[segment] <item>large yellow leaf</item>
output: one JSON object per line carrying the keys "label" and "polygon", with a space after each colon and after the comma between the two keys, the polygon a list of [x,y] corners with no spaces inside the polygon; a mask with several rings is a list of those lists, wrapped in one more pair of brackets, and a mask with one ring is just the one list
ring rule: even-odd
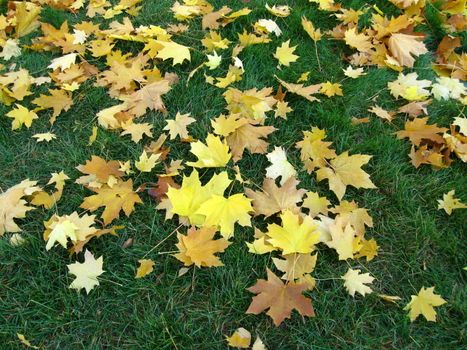
{"label": "large yellow leaf", "polygon": [[71,264],[67,265],[70,273],[76,276],[76,277],[70,285],[69,288],[80,290],[84,288],[88,294],[93,288],[99,284],[97,277],[101,275],[105,271],[102,269],[103,265],[103,258],[102,256],[97,259],[95,259],[92,253],[87,250],[84,255],[85,259],[83,263],[78,262]]}
{"label": "large yellow leaf", "polygon": [[203,203],[197,212],[198,213],[205,216],[205,220],[202,226],[217,226],[224,238],[228,239],[233,235],[235,222],[237,222],[242,226],[251,226],[251,217],[249,213],[253,211],[251,204],[251,199],[246,198],[243,194],[235,194],[227,198],[217,195],[213,195],[210,199]]}
{"label": "large yellow leaf", "polygon": [[198,162],[187,162],[186,164],[190,166],[203,168],[204,167],[223,167],[227,164],[231,157],[231,152],[230,154],[229,148],[226,142],[221,140],[220,138],[212,134],[208,134],[205,144],[200,141],[191,144],[191,152],[198,157]]}
{"label": "large yellow leaf", "polygon": [[289,44],[290,44],[290,40],[286,41],[281,46],[277,48],[275,53],[274,56],[279,62],[279,64],[286,66],[290,66],[290,63],[296,62],[299,57],[300,56],[295,55],[294,52],[297,46],[290,47]]}
{"label": "large yellow leaf", "polygon": [[354,297],[356,292],[360,293],[363,297],[365,294],[372,293],[372,289],[365,284],[371,284],[374,279],[369,273],[365,273],[361,274],[359,269],[352,270],[354,269],[349,268],[346,274],[340,277],[344,280],[344,285],[351,296]]}
{"label": "large yellow leaf", "polygon": [[392,34],[388,41],[388,45],[389,49],[393,55],[398,61],[401,65],[409,67],[413,67],[415,60],[413,56],[417,57],[420,55],[429,52],[423,43],[419,41],[423,40],[423,37],[398,33],[394,33],[396,34]]}
{"label": "large yellow leaf", "polygon": [[226,172],[214,175],[204,187],[200,182],[198,173],[195,168],[190,175],[191,176],[183,178],[182,186],[179,189],[169,186],[167,193],[168,198],[172,207],[170,211],[175,214],[188,219],[191,224],[199,226],[203,224],[205,216],[198,213],[198,210],[202,204],[214,195],[222,196],[225,190],[229,185],[231,183]]}
{"label": "large yellow leaf", "polygon": [[310,217],[306,216],[302,219],[299,215],[295,214],[288,210],[285,210],[281,216],[282,226],[275,224],[269,224],[267,235],[269,237],[268,242],[275,247],[281,249],[284,255],[294,253],[302,253],[304,254],[312,252],[315,248],[315,244],[319,242],[320,235],[313,221]]}
{"label": "large yellow leaf", "polygon": [[436,312],[433,307],[444,305],[447,302],[440,296],[434,293],[434,287],[426,288],[422,287],[417,295],[412,295],[411,300],[406,306],[403,310],[409,310],[409,316],[412,323],[419,315],[423,315],[427,321],[436,322]]}
{"label": "large yellow leaf", "polygon": [[163,48],[158,51],[156,57],[165,60],[169,59],[173,59],[173,65],[181,64],[186,60],[190,61],[191,57],[190,52],[188,47],[181,45],[172,41],[166,42],[168,41],[157,41],[158,44],[162,45]]}

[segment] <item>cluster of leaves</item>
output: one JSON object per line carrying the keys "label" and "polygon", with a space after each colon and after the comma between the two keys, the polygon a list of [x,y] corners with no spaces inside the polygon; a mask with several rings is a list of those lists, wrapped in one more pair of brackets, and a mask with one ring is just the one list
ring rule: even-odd
{"label": "cluster of leaves", "polygon": [[[143,0],[122,0],[116,5],[101,0],[36,0],[20,2],[9,1],[7,16],[0,16],[0,26],[3,50],[0,56],[8,62],[26,50],[49,51],[59,54],[50,63],[48,77],[35,77],[25,69],[12,65],[0,74],[0,101],[13,108],[5,116],[12,119],[12,130],[31,127],[35,120],[49,112],[52,127],[58,117],[73,106],[76,94],[85,82],[94,80],[96,85],[104,88],[116,104],[98,112],[89,144],[95,142],[99,128],[114,131],[136,143],[144,142],[144,151],[137,160],[106,160],[96,155],[76,168],[84,175],[74,181],[90,191],[79,206],[86,212],[51,216],[44,224],[45,250],[51,250],[58,243],[72,254],[80,254],[92,239],[108,234],[116,235],[121,226],[109,226],[124,213],[128,217],[143,200],[141,193],[146,190],[157,202],[156,210],[164,210],[166,220],[178,220],[179,226],[166,239],[177,233],[175,258],[183,263],[180,276],[192,266],[199,268],[223,266],[220,255],[232,244],[237,226],[252,227],[252,218],[267,224],[266,232],[255,227],[254,239],[246,244],[251,254],[270,254],[280,277],[266,266],[267,280],[260,279],[248,290],[255,295],[246,313],[259,314],[266,310],[277,327],[296,309],[303,316],[313,317],[315,313],[309,294],[317,283],[312,275],[318,258],[317,245],[334,250],[339,261],[365,259],[369,262],[377,256],[379,247],[375,239],[366,236],[366,229],[374,225],[369,209],[360,207],[348,194],[347,187],[370,190],[377,187],[362,167],[371,161],[371,155],[338,153],[326,138],[326,131],[315,127],[303,131],[303,138],[295,145],[303,165],[298,169],[287,160],[290,150],[280,146],[271,147],[267,138],[277,130],[272,124],[273,117],[286,119],[293,109],[286,98],[288,93],[318,104],[320,99],[344,95],[342,82],[323,81],[308,84],[310,72],[304,72],[295,83],[277,77],[277,86],[240,90],[232,86],[246,75],[240,54],[250,46],[266,44],[283,33],[274,18],[287,18],[293,9],[288,6],[265,6],[271,18],[260,20],[239,34],[236,44],[222,37],[222,29],[253,11],[247,7],[235,12],[225,6],[217,10],[206,0],[188,0],[173,3],[172,12],[177,23],[164,28],[157,25],[135,27],[130,18],[138,15]],[[378,8],[347,9],[331,0],[313,0],[323,12],[337,18],[339,24],[329,32],[321,32],[308,18],[302,17],[303,30],[315,43],[325,36],[340,40],[357,51],[346,58],[350,64],[343,74],[354,80],[365,74],[364,68],[372,66],[401,72],[397,80],[389,83],[388,88],[394,97],[410,101],[395,112],[386,110],[376,105],[369,111],[390,123],[398,113],[412,117],[396,135],[412,142],[411,160],[415,167],[428,163],[438,168],[449,166],[453,153],[464,163],[467,159],[467,126],[465,117],[455,119],[450,129],[428,123],[428,98],[457,100],[466,104],[466,89],[460,80],[465,79],[465,55],[456,53],[460,38],[447,36],[440,43],[434,68],[440,75],[436,83],[419,79],[416,73],[403,74],[404,67],[413,68],[416,58],[428,52],[421,35],[414,28],[423,22],[424,0],[391,1],[401,9],[401,16],[389,18]],[[178,113],[174,119],[168,119],[160,137],[155,141],[151,124],[139,121],[150,110],[165,116],[176,106],[165,106],[164,97],[180,79],[175,73],[162,71],[157,65],[166,59],[174,66],[188,64],[191,60],[191,48],[178,43],[177,35],[188,31],[196,18],[201,18],[201,28],[207,32],[200,43],[206,53],[206,61],[189,72],[187,80],[203,71],[206,83],[223,90],[226,113],[212,119],[205,140],[195,140],[188,129],[197,119],[189,114]],[[53,174],[47,185],[55,185],[52,194],[37,186],[37,182],[27,179],[0,194],[0,235],[12,231],[11,242],[19,245],[23,239],[15,219],[24,218],[29,210],[40,207],[50,210],[61,197],[67,176],[63,171]],[[83,261],[68,265],[69,272],[77,276],[69,288],[92,290],[103,272],[103,257],[96,258],[86,249]],[[436,321],[434,307],[446,302],[429,288],[423,287],[407,306],[412,322],[422,313],[428,321]],[[38,20],[43,4],[71,12],[84,11],[91,20],[71,26],[65,21],[59,29]],[[269,163],[262,186],[246,178],[239,162],[246,152],[265,155]],[[350,296],[370,294],[374,277],[358,268],[350,268],[341,278]],[[446,28],[453,33],[465,27],[466,20],[458,6],[446,2],[441,12]],[[288,39],[271,53],[280,68],[289,66],[301,58],[295,52],[296,47]],[[327,184],[336,197],[330,198],[302,188],[297,174],[302,171]],[[168,138],[190,146],[190,159],[176,159],[165,144]],[[242,328],[228,339],[231,346],[250,347],[251,334]],[[439,204],[447,213],[466,207],[449,192]],[[154,261],[143,256],[135,278],[141,278],[153,272]],[[209,76],[227,59],[217,53],[230,51],[230,63],[226,76]],[[138,55],[115,48],[120,41],[141,44]],[[57,136],[52,131],[34,134],[38,142],[52,142]],[[137,184],[139,173],[149,173],[158,179],[155,183]],[[35,37],[29,45],[22,44],[21,38],[39,29],[42,36]],[[49,86],[49,93],[33,97],[35,86]],[[121,17],[102,29],[101,19],[111,19],[117,15]],[[400,297],[378,294],[384,300],[395,303]],[[252,348],[265,348],[259,337]],[[360,24],[364,13],[370,20],[366,26]],[[356,124],[369,121],[357,119]],[[28,104],[37,106],[30,110]]]}

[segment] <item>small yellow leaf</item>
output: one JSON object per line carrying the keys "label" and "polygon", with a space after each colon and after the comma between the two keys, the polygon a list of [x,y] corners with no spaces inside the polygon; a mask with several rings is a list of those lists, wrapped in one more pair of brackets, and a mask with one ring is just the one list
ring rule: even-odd
{"label": "small yellow leaf", "polygon": [[247,330],[244,328],[238,328],[230,337],[226,337],[227,342],[230,347],[243,348],[247,348],[250,346],[251,340],[251,333]]}
{"label": "small yellow leaf", "polygon": [[142,259],[137,261],[141,264],[140,265],[137,270],[135,278],[140,278],[144,277],[149,274],[153,271],[154,261],[150,259]]}
{"label": "small yellow leaf", "polygon": [[290,40],[286,41],[281,46],[277,48],[274,57],[278,60],[280,65],[288,66],[299,58],[299,56],[295,55],[294,52],[297,46],[291,47],[289,46],[290,42]]}
{"label": "small yellow leaf", "polygon": [[143,152],[140,156],[139,160],[135,162],[135,167],[142,172],[151,172],[151,171],[155,166],[157,164],[160,157],[160,153],[155,154],[155,153],[151,154],[148,158],[148,156],[145,150],[143,150]]}
{"label": "small yellow leaf", "polygon": [[26,108],[18,104],[15,105],[16,108],[7,113],[6,116],[13,119],[12,124],[12,130],[20,129],[22,125],[24,125],[28,128],[30,128],[32,124],[33,120],[38,119],[37,115],[34,111],[30,111]]}

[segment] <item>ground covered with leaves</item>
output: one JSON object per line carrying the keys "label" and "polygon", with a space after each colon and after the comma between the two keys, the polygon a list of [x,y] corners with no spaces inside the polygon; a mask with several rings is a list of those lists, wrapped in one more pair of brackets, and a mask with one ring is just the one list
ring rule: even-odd
{"label": "ground covered with leaves", "polygon": [[5,348],[72,349],[213,349],[231,347],[256,349],[395,349],[460,348],[465,346],[465,251],[467,131],[465,78],[467,73],[465,1],[395,0],[364,1],[302,0],[281,1],[161,0],[35,0],[2,2],[0,20],[0,152],[0,342]]}

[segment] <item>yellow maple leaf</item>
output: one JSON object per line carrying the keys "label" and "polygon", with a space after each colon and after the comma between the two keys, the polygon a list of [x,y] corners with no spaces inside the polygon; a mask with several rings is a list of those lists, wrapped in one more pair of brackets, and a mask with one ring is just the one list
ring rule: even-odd
{"label": "yellow maple leaf", "polygon": [[[143,134],[151,138],[153,137],[152,130],[151,132],[152,126],[152,125],[148,123],[136,123],[131,122],[123,124],[122,123],[122,127],[124,131],[120,134],[122,136],[127,135],[131,135],[131,140],[136,143],[137,143],[143,138]],[[97,135],[97,130],[96,132],[96,137]]]}
{"label": "yellow maple leaf", "polygon": [[315,29],[315,28],[312,22],[308,20],[303,16],[302,19],[302,26],[303,28],[308,34],[312,39],[312,40],[316,42],[320,40],[321,40],[322,36],[320,29]]}
{"label": "yellow maple leaf", "polygon": [[203,226],[217,226],[220,230],[220,232],[224,238],[228,239],[234,234],[234,226],[237,221],[242,226],[251,226],[251,217],[249,213],[253,211],[251,204],[251,199],[246,198],[243,194],[235,194],[226,198],[218,195],[214,195],[208,200],[201,205],[197,212],[198,213],[206,217]]}
{"label": "yellow maple leaf", "polygon": [[206,185],[202,186],[200,181],[198,172],[194,169],[190,176],[183,178],[182,186],[179,189],[169,186],[167,193],[167,196],[172,206],[171,212],[180,216],[188,218],[191,224],[199,226],[203,224],[205,216],[198,213],[198,210],[202,204],[214,195],[222,196],[225,190],[231,182],[228,177],[227,172],[223,172],[219,174],[215,174]]}
{"label": "yellow maple leaf", "polygon": [[190,52],[188,47],[179,44],[172,41],[158,41],[156,42],[164,47],[158,51],[156,57],[165,60],[169,59],[173,59],[173,66],[178,64],[182,64],[186,60],[191,61],[191,57]]}
{"label": "yellow maple leaf", "polygon": [[243,348],[249,348],[251,341],[251,333],[247,330],[244,328],[238,328],[230,337],[226,337],[227,342],[230,347]]}
{"label": "yellow maple leaf", "polygon": [[143,152],[140,156],[138,161],[135,161],[135,167],[142,172],[151,172],[151,171],[155,166],[157,164],[160,157],[160,153],[152,153],[148,158],[148,156],[145,150],[143,150]]}
{"label": "yellow maple leaf", "polygon": [[295,55],[294,52],[297,46],[289,47],[290,41],[291,40],[287,40],[289,41],[283,42],[281,46],[277,48],[275,53],[273,56],[278,60],[280,65],[288,66],[299,58],[299,56]]}
{"label": "yellow maple leaf", "polygon": [[138,261],[140,265],[137,270],[135,278],[141,278],[146,276],[152,272],[153,271],[154,261],[150,259],[140,259]]}
{"label": "yellow maple leaf", "polygon": [[31,137],[36,138],[36,142],[42,142],[44,141],[49,142],[56,138],[56,136],[54,133],[48,132],[46,133],[38,133],[33,135],[33,136]]}
{"label": "yellow maple leaf", "polygon": [[316,229],[316,227],[311,218],[307,216],[304,217],[301,223],[300,222],[301,217],[287,210],[280,215],[282,222],[282,226],[275,224],[269,224],[267,235],[269,237],[268,242],[275,247],[281,249],[283,254],[300,253],[304,254],[312,252],[315,248],[315,244],[319,242],[319,233]]}
{"label": "yellow maple leaf", "polygon": [[345,31],[344,37],[347,44],[361,52],[368,52],[373,46],[371,42],[370,37],[362,33],[357,33],[356,30],[358,30],[354,27]]}
{"label": "yellow maple leaf", "polygon": [[186,164],[190,166],[203,168],[206,167],[222,167],[226,166],[231,157],[230,151],[226,141],[222,141],[219,137],[209,133],[206,139],[206,144],[200,141],[191,144],[191,153],[198,157],[198,162],[187,162]]}
{"label": "yellow maple leaf", "polygon": [[440,296],[434,293],[434,287],[426,288],[422,287],[417,295],[412,295],[411,300],[406,306],[403,310],[409,310],[409,316],[412,323],[419,315],[423,315],[427,321],[436,322],[436,312],[433,307],[444,305],[447,302]]}
{"label": "yellow maple leaf", "polygon": [[99,284],[97,277],[101,275],[105,271],[102,269],[103,265],[103,258],[102,256],[97,259],[95,259],[92,253],[87,250],[84,255],[85,261],[82,263],[77,262],[72,264],[67,265],[70,273],[76,276],[76,277],[70,285],[69,288],[80,290],[84,288],[88,294],[93,288]]}
{"label": "yellow maple leaf", "polygon": [[178,242],[176,245],[179,250],[180,251],[173,256],[181,261],[187,266],[195,265],[198,267],[206,267],[223,266],[223,264],[219,258],[214,254],[222,252],[232,243],[223,238],[215,240],[213,238],[217,231],[215,227],[205,227],[198,230],[194,228],[189,229],[186,235],[178,234]]}
{"label": "yellow maple leaf", "polygon": [[30,128],[32,124],[33,120],[38,119],[37,115],[34,111],[30,111],[26,108],[18,104],[15,105],[16,108],[7,113],[6,116],[13,119],[12,124],[12,130],[20,129],[22,125],[24,125],[28,128]]}
{"label": "yellow maple leaf", "polygon": [[323,167],[317,170],[317,180],[321,181],[324,179],[328,179],[330,188],[336,195],[340,201],[346,192],[346,187],[349,185],[359,188],[364,188],[368,189],[376,187],[370,179],[370,177],[366,172],[361,169],[361,166],[369,162],[372,156],[357,154],[349,156],[348,152],[345,152],[333,158],[330,162],[330,167]]}
{"label": "yellow maple leaf", "polygon": [[333,224],[329,225],[328,229],[331,236],[331,240],[324,243],[329,247],[335,249],[338,254],[340,260],[345,260],[353,258],[354,248],[354,241],[356,232],[350,224],[346,224],[344,227],[342,220],[336,220]]}
{"label": "yellow maple leaf", "polygon": [[73,223],[69,220],[65,220],[65,221],[58,223],[53,229],[49,235],[46,247],[46,250],[50,250],[57,241],[61,245],[65,248],[67,247],[67,238],[69,238],[73,241],[77,241],[76,232],[79,228]]}
{"label": "yellow maple leaf", "polygon": [[447,193],[443,194],[443,198],[438,200],[438,210],[442,209],[449,215],[451,215],[453,210],[458,209],[466,209],[467,205],[463,203],[458,199],[454,197],[455,193],[455,190],[452,190]]}
{"label": "yellow maple leaf", "polygon": [[354,297],[356,292],[360,293],[363,297],[366,294],[373,292],[371,288],[365,284],[373,283],[374,278],[369,273],[365,273],[361,274],[359,269],[352,270],[354,269],[349,268],[346,274],[340,277],[344,280],[344,285],[351,296]]}
{"label": "yellow maple leaf", "polygon": [[341,90],[342,85],[338,83],[332,83],[328,81],[321,85],[320,93],[324,94],[328,97],[331,97],[336,95],[341,96],[343,96],[342,88]]}
{"label": "yellow maple leaf", "polygon": [[190,117],[190,113],[184,114],[177,113],[174,120],[166,120],[167,125],[164,128],[164,130],[168,130],[171,139],[175,139],[178,135],[182,139],[186,139],[190,136],[187,129],[187,125],[188,126],[196,121],[194,118]]}

